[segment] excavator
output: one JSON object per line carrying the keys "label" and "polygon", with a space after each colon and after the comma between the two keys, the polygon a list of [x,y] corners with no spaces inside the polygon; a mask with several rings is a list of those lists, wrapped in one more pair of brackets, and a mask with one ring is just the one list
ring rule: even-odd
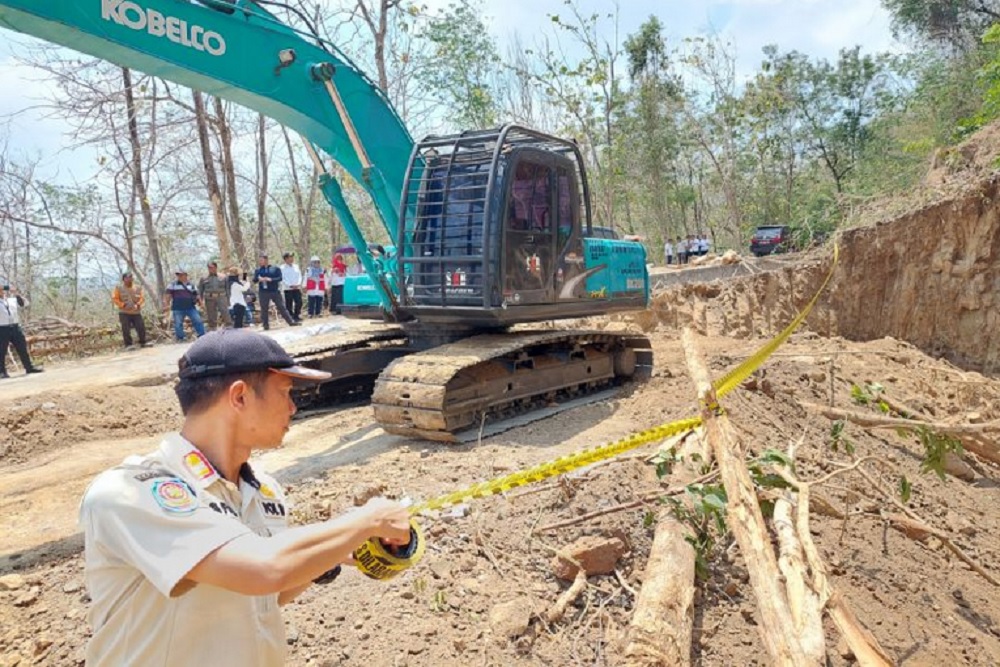
{"label": "excavator", "polygon": [[[294,15],[295,9],[275,0],[0,0],[0,26],[223,98],[268,116],[301,135],[320,173],[320,186],[370,278],[386,325],[313,338],[291,350],[301,362],[333,372],[334,378],[303,401],[368,391],[377,422],[389,433],[452,443],[490,423],[494,429],[609,390],[652,369],[652,351],[647,337],[620,332],[558,328],[551,322],[646,308],[650,289],[644,248],[639,243],[592,237],[591,199],[584,159],[577,143],[515,124],[413,140],[384,93],[335,45],[321,38],[303,14],[293,24],[279,19],[276,7]],[[366,191],[390,242],[391,255],[366,239],[346,200],[339,176],[352,179]]]}

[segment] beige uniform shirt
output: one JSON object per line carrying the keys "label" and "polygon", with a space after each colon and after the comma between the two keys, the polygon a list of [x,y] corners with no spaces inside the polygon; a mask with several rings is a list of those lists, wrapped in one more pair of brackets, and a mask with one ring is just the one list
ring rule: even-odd
{"label": "beige uniform shirt", "polygon": [[85,563],[87,584],[92,600],[89,619],[94,632],[87,649],[87,666],[276,666],[284,664],[286,646],[285,631],[276,595],[252,597],[204,584],[181,582],[186,574],[208,554],[235,538],[252,533],[267,537],[287,528],[288,506],[281,487],[269,476],[256,474],[245,464],[238,486],[222,478],[199,450],[176,433],[163,440],[158,451],[149,455],[129,457],[123,464],[96,477],[82,500],[80,521],[85,534]]}

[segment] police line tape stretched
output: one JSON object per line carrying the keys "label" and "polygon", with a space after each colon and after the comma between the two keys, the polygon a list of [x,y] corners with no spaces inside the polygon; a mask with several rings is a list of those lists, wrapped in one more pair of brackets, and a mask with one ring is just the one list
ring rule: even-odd
{"label": "police line tape stretched", "polygon": [[[519,471],[470,486],[411,507],[409,512],[413,516],[425,511],[441,509],[470,500],[505,492],[567,473],[614,457],[649,443],[662,440],[694,429],[702,423],[702,418],[697,416],[660,425],[611,443],[571,454]],[[411,519],[411,541],[402,553],[396,553],[376,539],[370,539],[355,552],[355,563],[359,571],[372,578],[382,580],[393,578],[419,561],[425,548],[423,535],[415,519]],[[713,383],[717,399],[732,391],[764,363],[789,337],[806,318],[831,280],[839,255],[839,247],[834,245],[833,261],[829,273],[811,300],[783,331],[766,343],[745,361]]]}
{"label": "police line tape stretched", "polygon": [[[702,423],[701,418],[696,416],[660,425],[605,445],[580,451],[503,476],[475,484],[463,489],[414,505],[410,509],[412,515],[431,510],[438,510],[467,501],[509,491],[518,487],[536,483],[554,477],[612,458],[646,444],[668,438],[696,428]],[[790,336],[807,317],[831,280],[839,258],[839,248],[835,243],[831,268],[815,295],[784,330],[766,343],[747,359],[712,384],[719,399],[737,387],[765,362]]]}

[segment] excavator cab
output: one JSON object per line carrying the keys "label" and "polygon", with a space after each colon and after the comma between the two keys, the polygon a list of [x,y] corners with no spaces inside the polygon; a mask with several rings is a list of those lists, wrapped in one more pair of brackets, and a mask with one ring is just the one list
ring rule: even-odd
{"label": "excavator cab", "polygon": [[585,316],[646,307],[649,287],[642,245],[618,240],[591,238],[591,212],[585,167],[577,144],[512,124],[499,129],[428,138],[416,145],[409,161],[399,219],[397,284],[404,286],[400,298],[400,312],[423,322],[453,322],[459,313],[465,323],[484,328],[503,328],[515,323]]}

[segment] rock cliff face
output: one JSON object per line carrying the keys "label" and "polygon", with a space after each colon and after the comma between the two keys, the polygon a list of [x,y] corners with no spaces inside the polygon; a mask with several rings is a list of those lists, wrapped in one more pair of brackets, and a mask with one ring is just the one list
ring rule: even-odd
{"label": "rock cliff face", "polygon": [[[809,319],[806,326],[823,335],[839,335],[852,340],[868,340],[888,336],[909,342],[932,355],[944,357],[963,367],[988,373],[1000,372],[1000,176],[994,175],[957,197],[930,205],[891,221],[845,231],[839,236],[840,260],[830,287]],[[721,283],[682,285],[656,294],[652,309],[661,328],[692,325],[700,332],[744,337],[773,335],[789,322],[820,285],[829,268],[830,251],[817,251],[786,267]]]}

